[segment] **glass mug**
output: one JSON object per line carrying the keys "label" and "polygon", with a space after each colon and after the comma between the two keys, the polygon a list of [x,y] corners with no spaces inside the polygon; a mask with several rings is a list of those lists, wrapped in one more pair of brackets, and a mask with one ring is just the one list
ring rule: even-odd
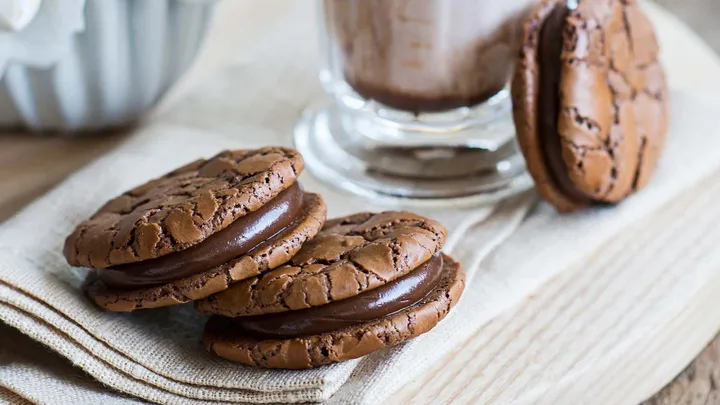
{"label": "glass mug", "polygon": [[295,141],[313,174],[331,184],[367,197],[405,204],[454,205],[492,202],[532,186],[515,143],[515,131],[511,115],[512,110],[507,84],[512,75],[522,39],[522,24],[537,0],[319,0],[322,65],[319,79],[332,101],[312,106],[306,110],[295,131]]}

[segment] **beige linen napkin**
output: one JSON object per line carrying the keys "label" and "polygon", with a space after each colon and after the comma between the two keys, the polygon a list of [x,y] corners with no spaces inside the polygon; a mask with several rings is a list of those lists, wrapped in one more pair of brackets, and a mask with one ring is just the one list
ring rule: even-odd
{"label": "beige linen napkin", "polygon": [[[74,367],[57,354],[26,336],[6,325],[0,325],[0,380],[5,388],[0,388],[0,404],[23,405],[33,403],[58,403],[58,398],[62,398],[61,402],[77,404],[92,404],[111,403],[115,405],[127,405],[144,403],[143,401],[129,397],[125,397],[102,386],[80,370]],[[11,307],[0,305],[0,310],[17,311]]]}
{"label": "beige linen napkin", "polygon": [[[68,268],[60,253],[63,238],[77,223],[99,206],[108,197],[184,162],[226,147],[242,147],[243,141],[169,126],[156,125],[135,136],[125,145],[81,171],[55,190],[0,227],[0,300],[20,311],[0,310],[0,319],[58,351],[102,382],[117,389],[158,402],[182,402],[183,398],[227,402],[286,402],[317,401],[327,399],[343,384],[355,367],[356,361],[309,371],[278,371],[256,370],[211,357],[203,352],[199,340],[206,317],[197,313],[189,306],[126,314],[112,314],[99,311],[82,296],[79,287],[85,270]],[[509,217],[497,225],[514,228],[535,198],[529,193],[500,206],[492,217],[500,215]],[[375,208],[355,199],[326,192],[326,197],[337,214]],[[469,214],[459,211],[446,213],[440,219],[451,228],[459,226]],[[474,210],[470,218],[480,220],[489,215],[492,209]],[[491,238],[494,244],[511,233],[505,230]],[[321,188],[306,177],[306,186],[313,190]]]}

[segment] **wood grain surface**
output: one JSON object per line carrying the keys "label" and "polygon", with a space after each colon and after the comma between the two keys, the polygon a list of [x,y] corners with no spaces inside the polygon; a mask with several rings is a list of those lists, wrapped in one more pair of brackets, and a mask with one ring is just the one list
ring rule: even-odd
{"label": "wood grain surface", "polygon": [[118,133],[77,139],[21,134],[0,134],[0,222],[1,222],[58,183],[71,173],[107,151],[121,141],[123,134]]}
{"label": "wood grain surface", "polygon": [[[448,363],[430,373],[427,377],[408,385],[393,398],[396,403],[428,404],[447,403],[482,403],[494,400],[504,403],[509,400],[543,398],[562,403],[562,389],[584,389],[590,385],[545,387],[543,392],[526,392],[521,389],[549,372],[559,375],[583,366],[583,357],[571,358],[562,353],[576,335],[623,333],[623,329],[599,330],[590,325],[573,323],[571,314],[597,307],[593,299],[608,298],[606,291],[621,287],[610,267],[603,267],[601,260],[597,266],[565,274],[549,289],[525,302],[521,307],[485,326],[476,336],[448,357]],[[52,137],[5,134],[0,136],[0,223],[76,170],[122,141],[124,134],[118,134],[74,140]],[[697,358],[682,374],[645,404],[649,405],[720,404],[720,335]],[[715,49],[720,49],[720,35],[714,35],[717,29],[716,17],[720,3],[715,0],[659,0],[658,2],[675,11],[703,34]],[[637,380],[626,384],[642,384],[665,365],[656,357],[658,347],[649,347],[643,355],[647,360],[647,366]],[[594,383],[599,403],[611,404],[628,386],[602,387],[601,375],[597,381],[581,380]],[[222,63],[223,55],[208,53],[196,70],[208,74]],[[642,312],[638,310],[615,320],[628,329]],[[548,357],[558,360],[558,369],[538,370],[535,366]],[[573,286],[583,292],[584,296],[560,298],[559,290]],[[471,385],[473,379],[487,373],[497,376],[483,386]],[[192,87],[193,81],[185,81],[169,99],[178,98]],[[553,324],[562,324],[567,333],[548,336],[545,331]],[[601,348],[587,347],[583,356],[597,356],[602,354]],[[668,208],[684,211],[694,202],[688,201]],[[623,365],[621,361],[618,365],[608,365],[606,371],[610,373]],[[0,403],[12,393],[0,392]],[[201,81],[202,75],[197,73],[193,80]],[[269,13],[269,8],[258,9],[260,13]],[[263,19],[259,16],[255,23],[260,24]],[[633,243],[621,240],[613,243]],[[672,347],[674,341],[664,343]],[[607,389],[616,389],[615,394]]]}
{"label": "wood grain surface", "polygon": [[[720,230],[713,231],[720,219],[720,212],[716,208],[715,198],[720,198],[720,184],[715,176],[683,197],[676,199],[601,247],[594,256],[558,277],[516,309],[494,320],[480,330],[435,370],[401,390],[393,403],[408,404],[599,404],[637,404],[646,399],[642,393],[658,392],[670,379],[669,370],[680,370],[715,333],[720,322],[720,306],[714,305],[720,285],[719,261],[711,247],[720,239]],[[673,238],[673,230],[683,226],[683,240]],[[630,272],[624,269],[637,269],[654,262],[650,271]],[[691,268],[682,264],[687,261],[699,264]],[[672,302],[684,302],[681,309]],[[687,402],[668,402],[679,405]]]}

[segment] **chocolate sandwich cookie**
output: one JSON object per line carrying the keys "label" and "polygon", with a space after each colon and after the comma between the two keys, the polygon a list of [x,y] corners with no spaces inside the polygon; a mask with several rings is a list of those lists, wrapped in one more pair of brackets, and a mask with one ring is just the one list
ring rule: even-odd
{"label": "chocolate sandwich cookie", "polygon": [[382,348],[400,343],[430,330],[445,316],[457,301],[464,287],[465,272],[461,265],[439,252],[446,237],[446,230],[437,222],[406,212],[387,212],[378,214],[365,213],[328,221],[323,230],[312,240],[307,242],[289,264],[264,274],[235,284],[225,291],[196,302],[198,311],[215,314],[206,325],[203,340],[208,351],[229,360],[259,367],[301,369],[314,367],[359,357]]}
{"label": "chocolate sandwich cookie", "polygon": [[544,0],[525,25],[524,43],[512,88],[515,121],[520,145],[540,194],[560,211],[573,211],[595,203],[616,203],[647,184],[655,168],[663,147],[668,125],[668,91],[664,72],[658,60],[659,49],[652,24],[643,13],[636,0],[578,0],[576,8],[569,9],[566,1]]}
{"label": "chocolate sandwich cookie", "polygon": [[88,278],[85,290],[95,303],[106,310],[121,312],[179,304],[203,298],[226,289],[233,283],[265,272],[288,262],[305,241],[313,237],[322,228],[327,209],[320,195],[304,192],[296,180],[303,168],[302,156],[290,148],[270,147],[256,150],[225,151],[210,159],[199,160],[127,192],[109,202],[89,219],[79,225],[65,241],[64,254],[69,264],[96,269]]}

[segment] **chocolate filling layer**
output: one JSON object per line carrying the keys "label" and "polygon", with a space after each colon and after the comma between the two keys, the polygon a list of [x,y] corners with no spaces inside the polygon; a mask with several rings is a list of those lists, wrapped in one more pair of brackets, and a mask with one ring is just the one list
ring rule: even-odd
{"label": "chocolate filling layer", "polygon": [[302,310],[266,315],[234,318],[234,323],[243,331],[262,338],[279,339],[320,334],[368,322],[400,311],[422,300],[436,287],[442,276],[443,264],[442,256],[438,254],[408,274],[385,285],[350,298],[338,301],[325,305]]}
{"label": "chocolate filling layer", "polygon": [[579,201],[587,201],[591,199],[576,187],[568,174],[568,170],[562,156],[561,139],[558,130],[558,120],[560,112],[560,102],[561,56],[563,45],[563,34],[570,11],[563,1],[552,12],[546,20],[541,30],[538,54],[539,69],[538,130],[546,165],[556,185],[567,197]]}
{"label": "chocolate filling layer", "polygon": [[98,277],[107,287],[122,288],[133,288],[148,287],[163,284],[204,272],[227,262],[250,251],[297,220],[301,216],[303,205],[303,192],[299,184],[294,184],[259,209],[239,218],[223,230],[215,233],[199,244],[190,248],[151,260],[98,270]]}

